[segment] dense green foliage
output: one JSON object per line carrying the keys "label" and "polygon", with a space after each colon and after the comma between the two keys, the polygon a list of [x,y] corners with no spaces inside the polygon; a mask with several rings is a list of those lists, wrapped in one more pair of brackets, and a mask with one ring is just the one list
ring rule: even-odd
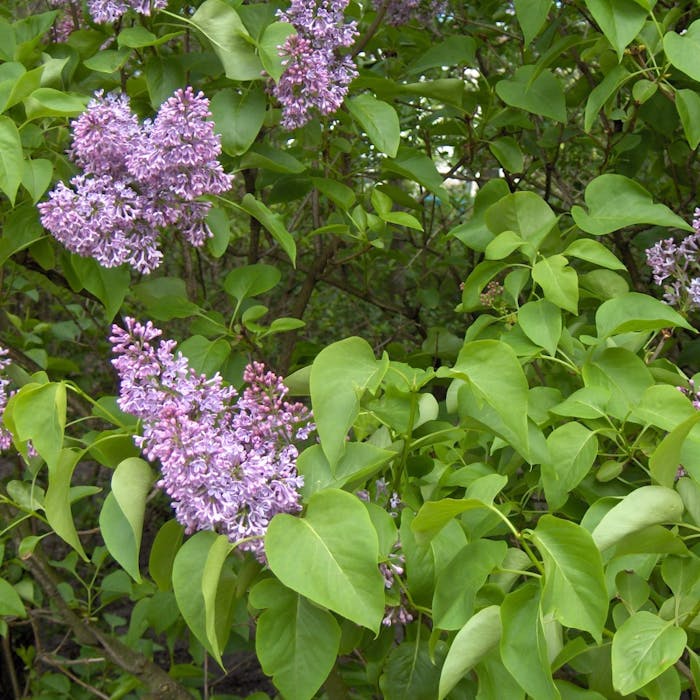
{"label": "dense green foliage", "polygon": [[[37,699],[239,697],[225,690],[240,654],[253,651],[282,698],[509,699],[675,698],[700,692],[700,418],[691,381],[698,368],[697,311],[665,304],[646,264],[645,249],[662,239],[689,234],[700,181],[700,15],[696,3],[647,0],[492,0],[469,5],[452,0],[433,16],[391,26],[392,3],[351,3],[346,11],[360,32],[351,52],[359,72],[340,111],[288,132],[270,88],[285,69],[277,49],[290,31],[274,14],[285,4],[174,0],[149,17],[130,13],[114,24],[82,23],[61,42],[56,32],[64,11],[17,0],[0,9],[0,345],[10,350],[13,395],[2,416],[14,445],[1,456],[0,619],[4,697]],[[266,566],[211,530],[184,535],[157,483],[158,464],[148,464],[132,441],[141,426],[116,407],[117,381],[110,363],[110,326],[125,316],[157,321],[197,370],[240,386],[247,361],[264,360],[313,411],[318,437],[298,455],[304,511],[273,517],[265,537]],[[151,118],[174,90],[190,85],[207,95],[233,189],[215,197],[207,220],[214,235],[198,250],[163,232],[164,263],[148,276],[71,254],[43,229],[36,206],[56,183],[78,172],[68,156],[72,121],[97,90],[126,92],[141,119]],[[394,565],[391,588],[382,573]]]}

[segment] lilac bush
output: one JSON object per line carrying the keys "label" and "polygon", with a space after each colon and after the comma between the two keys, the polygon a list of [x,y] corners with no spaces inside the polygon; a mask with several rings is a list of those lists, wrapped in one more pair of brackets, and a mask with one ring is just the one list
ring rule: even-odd
{"label": "lilac bush", "polygon": [[358,74],[350,55],[340,55],[340,49],[351,45],[357,35],[356,22],[345,22],[343,14],[349,0],[315,0],[309,3],[302,0],[293,0],[288,10],[278,12],[279,19],[293,25],[298,34],[290,36],[279,49],[284,58],[285,70],[272,92],[282,105],[283,113],[281,124],[287,130],[304,126],[317,112],[323,115],[332,114],[340,107],[348,91],[349,84]]}
{"label": "lilac bush", "polygon": [[211,204],[197,198],[230,190],[232,177],[224,172],[218,158],[221,152],[220,138],[214,133],[207,97],[188,88],[178,91],[161,106],[155,120],[140,124],[130,108],[128,96],[98,92],[84,113],[72,123],[74,139],[69,155],[83,173],[72,178],[69,185],[60,182],[49,195],[49,200],[39,205],[42,223],[64,246],[79,255],[92,257],[105,267],[114,267],[127,263],[140,272],[147,273],[158,267],[163,258],[157,242],[162,231],[171,227],[193,246],[201,246],[211,234],[204,220]]}
{"label": "lilac bush", "polygon": [[646,250],[647,261],[652,270],[654,282],[664,288],[664,299],[670,304],[685,309],[700,309],[700,209],[696,209],[694,213],[693,227],[696,231],[685,237],[678,245],[672,237],[662,240]]}
{"label": "lilac bush", "polygon": [[142,419],[142,434],[135,440],[148,459],[160,462],[162,475],[158,485],[170,496],[177,519],[189,533],[199,530],[212,530],[228,536],[232,542],[241,542],[240,547],[264,559],[262,538],[272,517],[278,513],[294,513],[301,510],[299,491],[304,479],[296,472],[297,447],[294,442],[306,440],[313,429],[310,412],[301,403],[290,403],[284,400],[287,390],[280,378],[259,363],[249,364],[243,374],[247,387],[239,397],[234,387],[225,385],[218,372],[212,379],[196,373],[181,353],[175,354],[176,341],[161,339],[157,346],[152,342],[163,334],[149,322],[144,325],[126,317],[126,330],[114,325],[111,340],[116,358],[113,363],[120,377],[120,408]]}

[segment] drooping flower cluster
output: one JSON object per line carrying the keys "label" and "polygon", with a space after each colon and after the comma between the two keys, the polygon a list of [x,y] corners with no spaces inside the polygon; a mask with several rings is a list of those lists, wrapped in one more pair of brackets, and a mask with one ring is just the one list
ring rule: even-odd
{"label": "drooping flower cluster", "polygon": [[300,511],[299,490],[304,480],[296,471],[297,448],[293,442],[307,439],[313,428],[310,412],[301,403],[290,403],[284,400],[287,390],[281,379],[258,363],[249,364],[243,376],[248,386],[239,398],[233,387],[226,386],[218,373],[211,378],[195,373],[181,353],[175,354],[176,342],[169,340],[154,342],[162,333],[149,322],[143,325],[128,317],[125,329],[113,325],[111,341],[116,358],[112,362],[121,377],[119,407],[142,420],[142,435],[135,440],[148,459],[160,461],[162,475],[158,485],[170,496],[177,519],[189,533],[200,530],[212,530],[227,535],[232,542],[253,537],[239,546],[253,552],[260,560],[264,558],[262,538],[272,517],[279,512],[294,513]]}
{"label": "drooping flower cluster", "polygon": [[[167,7],[167,0],[87,0],[87,7],[90,14],[94,21],[98,23],[103,23],[114,22],[119,19],[127,12],[132,9],[139,14],[150,16],[152,12]],[[75,3],[74,0],[52,0],[53,7],[62,7],[71,6],[76,7],[80,3]]]}
{"label": "drooping flower cluster", "polygon": [[685,310],[700,308],[700,209],[696,209],[694,213],[693,227],[695,231],[686,237],[678,244],[671,238],[660,241],[646,250],[647,264],[651,266],[654,282],[664,288],[664,299],[670,304]]}
{"label": "drooping flower cluster", "polygon": [[[404,573],[405,557],[402,551],[401,543],[398,539],[394,544],[385,562],[379,563],[379,569],[384,581],[387,596],[384,615],[382,622],[383,626],[392,626],[396,624],[409,624],[414,618],[410,610],[410,602],[400,582],[401,577]],[[367,488],[356,492],[357,497],[366,502],[373,502],[388,510],[389,514],[394,518],[398,518],[401,501],[399,494],[395,491],[389,492],[389,485],[383,477],[374,481],[373,496]]]}
{"label": "drooping flower cluster", "polygon": [[298,34],[290,36],[279,49],[284,58],[285,69],[273,92],[282,105],[283,113],[281,124],[287,130],[304,126],[317,112],[324,115],[334,113],[341,105],[347,93],[349,84],[358,73],[350,56],[340,54],[339,50],[352,44],[357,34],[355,22],[344,22],[344,12],[349,0],[292,0],[290,9],[278,12],[279,19],[293,25]]}
{"label": "drooping flower cluster", "polygon": [[4,348],[0,347],[0,450],[8,450],[12,443],[12,437],[10,433],[4,425],[2,421],[3,415],[9,398],[9,394],[7,388],[10,382],[9,378],[5,375],[4,371],[12,362],[7,358],[8,350]]}
{"label": "drooping flower cluster", "polygon": [[106,268],[127,263],[139,271],[147,273],[158,267],[163,257],[157,241],[162,230],[172,227],[194,246],[200,246],[211,234],[204,220],[211,204],[196,199],[203,195],[221,193],[231,188],[231,176],[224,173],[218,159],[221,152],[220,140],[209,117],[209,102],[201,92],[197,94],[190,87],[179,90],[163,104],[154,120],[141,124],[131,110],[127,96],[97,93],[85,112],[72,123],[74,139],[69,155],[82,170],[82,174],[73,177],[68,186],[61,181],[49,195],[49,200],[39,205],[43,225],[72,252],[95,259]]}
{"label": "drooping flower cluster", "polygon": [[[432,19],[444,13],[447,5],[446,0],[389,0],[385,12],[384,21],[388,24],[394,26],[400,26],[414,20],[424,25],[430,23]],[[384,4],[384,0],[375,0],[374,5],[378,11]]]}

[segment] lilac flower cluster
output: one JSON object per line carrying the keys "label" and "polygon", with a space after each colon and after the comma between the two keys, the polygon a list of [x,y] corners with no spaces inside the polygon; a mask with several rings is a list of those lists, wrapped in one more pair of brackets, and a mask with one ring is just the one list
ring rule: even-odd
{"label": "lilac flower cluster", "polygon": [[282,127],[289,130],[303,126],[312,118],[315,112],[325,115],[335,112],[341,105],[347,93],[349,84],[358,74],[350,55],[340,55],[339,48],[351,46],[357,34],[356,22],[344,22],[344,12],[349,0],[292,0],[290,8],[286,12],[278,11],[278,18],[293,25],[298,34],[290,36],[280,48],[280,52],[284,57],[285,69],[273,92],[283,107]]}
{"label": "lilac flower cluster", "polygon": [[7,349],[0,347],[0,450],[8,450],[12,443],[12,437],[9,431],[5,427],[2,422],[3,415],[10,395],[7,390],[10,381],[4,373],[4,371],[12,362],[6,358],[8,353]]}
{"label": "lilac flower cluster", "polygon": [[[408,624],[414,619],[413,615],[409,610],[410,602],[400,582],[400,578],[404,572],[405,556],[402,552],[400,541],[396,541],[386,561],[379,564],[379,569],[383,577],[385,586],[387,590],[387,602],[385,608],[385,614],[381,624],[391,626],[395,624]],[[389,492],[389,485],[383,477],[374,482],[374,499],[367,488],[356,492],[357,497],[366,502],[374,502],[386,509],[393,518],[398,517],[401,500],[398,492]]]}
{"label": "lilac flower cluster", "polygon": [[143,325],[128,317],[125,329],[113,325],[111,341],[116,358],[112,361],[120,376],[120,408],[142,419],[142,435],[134,439],[148,459],[160,461],[162,476],[158,484],[170,496],[177,519],[189,533],[199,530],[212,530],[227,535],[232,542],[246,540],[239,545],[264,561],[263,536],[272,517],[279,512],[294,513],[300,511],[299,492],[304,480],[296,471],[297,448],[293,442],[307,439],[313,428],[310,412],[300,403],[290,403],[284,400],[287,390],[281,379],[258,363],[249,364],[243,376],[248,385],[240,397],[233,387],[226,386],[218,373],[211,378],[195,373],[181,353],[175,354],[176,343],[169,339],[152,342],[162,334],[150,321]]}
{"label": "lilac flower cluster", "polygon": [[[87,0],[87,8],[94,21],[98,23],[103,23],[114,22],[119,19],[129,10],[133,10],[139,14],[150,16],[153,11],[160,9],[165,8],[167,4],[167,0]],[[51,0],[54,7],[76,7],[80,4],[73,1],[75,0]]]}
{"label": "lilac flower cluster", "polygon": [[[429,24],[435,17],[444,13],[446,9],[446,0],[388,0],[384,19],[387,24],[394,26],[404,25],[413,20],[423,24]],[[377,11],[384,5],[386,0],[375,0],[374,4]]]}
{"label": "lilac flower cluster", "polygon": [[231,188],[231,176],[224,173],[218,159],[221,152],[220,140],[209,117],[209,102],[201,92],[197,94],[190,87],[178,90],[161,106],[155,119],[141,124],[131,110],[127,96],[97,93],[85,112],[72,123],[74,139],[69,155],[84,172],[72,178],[68,186],[61,181],[49,195],[49,200],[39,205],[43,225],[72,252],[95,259],[106,268],[128,263],[138,271],[147,273],[158,267],[163,257],[157,243],[162,229],[172,227],[194,246],[200,246],[211,234],[204,220],[211,204],[196,199],[203,195],[221,193]]}
{"label": "lilac flower cluster", "polygon": [[685,237],[678,245],[672,237],[661,241],[646,250],[647,264],[651,266],[654,282],[664,288],[664,299],[670,304],[678,307],[683,310],[687,310],[700,308],[700,209],[696,209],[694,213],[693,227],[695,232]]}

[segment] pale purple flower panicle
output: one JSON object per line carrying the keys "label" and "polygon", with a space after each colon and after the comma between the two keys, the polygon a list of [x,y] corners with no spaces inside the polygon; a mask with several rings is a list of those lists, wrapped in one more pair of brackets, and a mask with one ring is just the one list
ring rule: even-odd
{"label": "pale purple flower panicle", "polygon": [[281,125],[288,130],[302,126],[310,120],[316,112],[324,115],[333,113],[340,107],[347,93],[349,84],[358,75],[351,57],[340,55],[339,48],[351,46],[357,34],[355,21],[345,23],[343,14],[349,0],[292,0],[290,8],[285,12],[278,12],[279,19],[293,25],[298,34],[290,36],[279,49],[284,58],[285,70],[272,92],[282,104],[283,114]]}
{"label": "pale purple flower panicle", "polygon": [[696,209],[694,213],[693,227],[695,232],[685,237],[678,245],[672,237],[661,241],[646,250],[647,263],[651,267],[654,281],[658,285],[663,286],[665,302],[683,309],[695,309],[700,308],[700,209]]}
{"label": "pale purple flower panicle", "polygon": [[[387,24],[394,26],[400,26],[414,20],[423,24],[429,24],[431,20],[445,12],[447,4],[445,0],[389,0],[385,13],[384,20]],[[384,0],[374,0],[374,6],[378,11],[384,4]]]}
{"label": "pale purple flower panicle", "polygon": [[181,353],[175,354],[176,343],[171,340],[156,341],[162,333],[149,322],[143,325],[127,317],[126,330],[114,325],[111,340],[116,358],[112,361],[121,378],[119,406],[142,420],[142,435],[135,440],[148,459],[160,461],[162,476],[158,484],[170,496],[176,517],[189,533],[200,530],[212,530],[227,535],[232,542],[253,537],[239,546],[264,560],[263,537],[271,518],[278,513],[293,513],[301,510],[299,492],[304,480],[296,471],[297,448],[293,442],[305,440],[314,428],[309,411],[301,404],[284,401],[287,390],[281,379],[258,363],[249,364],[243,376],[248,385],[240,397],[232,387],[226,386],[218,373],[211,378],[195,373]]}
{"label": "pale purple flower panicle", "polygon": [[10,395],[6,389],[10,382],[9,378],[5,375],[4,371],[12,362],[6,358],[8,353],[7,349],[0,347],[0,450],[8,450],[12,443],[12,437],[10,433],[4,425],[2,421],[3,415]]}
{"label": "pale purple flower panicle", "polygon": [[[167,7],[167,0],[87,0],[87,8],[93,20],[98,23],[115,22],[131,9],[141,15],[150,16],[153,11]],[[64,7],[68,9],[73,8],[76,12],[81,3],[74,0],[51,0],[51,4],[55,7]]]}
{"label": "pale purple flower panicle", "polygon": [[71,179],[70,186],[60,182],[49,195],[49,200],[39,205],[43,225],[72,252],[94,258],[106,268],[127,263],[140,272],[147,273],[158,267],[163,257],[158,247],[158,238],[163,229],[172,227],[192,245],[201,246],[211,234],[204,220],[211,204],[196,198],[209,194],[219,194],[231,188],[232,177],[224,173],[218,159],[222,149],[210,118],[209,103],[201,92],[196,95],[190,87],[178,91],[162,105],[154,121],[141,124],[131,110],[127,96],[97,93],[85,112],[72,123],[74,138],[69,154],[84,173]]}
{"label": "pale purple flower panicle", "polygon": [[131,9],[142,15],[150,16],[152,11],[167,7],[167,0],[88,0],[88,9],[95,22],[100,23],[114,22]]}

